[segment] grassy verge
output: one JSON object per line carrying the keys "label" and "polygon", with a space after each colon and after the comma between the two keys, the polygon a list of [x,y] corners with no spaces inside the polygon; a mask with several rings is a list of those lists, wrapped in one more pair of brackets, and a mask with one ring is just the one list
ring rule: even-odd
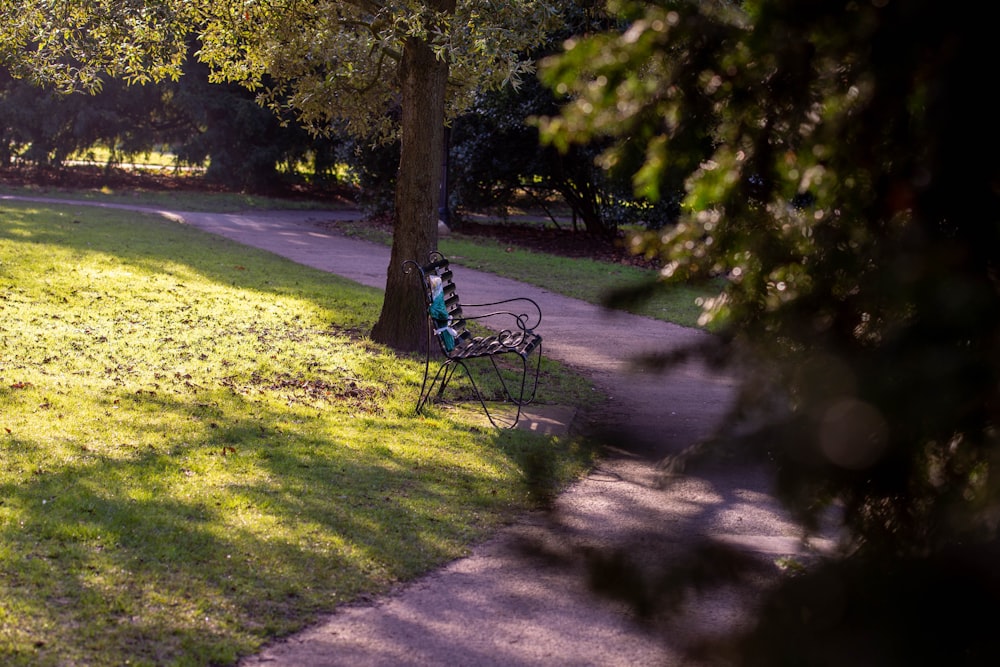
{"label": "grassy verge", "polygon": [[[688,327],[699,328],[698,319],[702,312],[699,301],[719,295],[723,285],[718,281],[707,281],[701,284],[656,284],[643,298],[631,299],[614,295],[651,285],[657,278],[656,271],[583,258],[570,258],[538,253],[493,240],[453,233],[439,239],[439,249],[457,264],[471,268],[513,278],[565,296]],[[392,236],[361,221],[337,223],[339,230],[347,235],[389,245]]]}
{"label": "grassy verge", "polygon": [[713,282],[702,285],[660,285],[650,291],[646,298],[633,300],[614,297],[616,293],[640,288],[656,281],[656,271],[582,258],[569,258],[542,254],[483,239],[474,239],[457,235],[439,240],[440,250],[456,263],[471,268],[510,277],[572,298],[690,327],[698,327],[698,319],[702,312],[698,300],[717,295],[722,287]]}
{"label": "grassy verge", "polygon": [[[0,204],[0,488],[0,663],[7,665],[225,665],[362,593],[376,593],[466,552],[467,547],[536,502],[539,486],[551,489],[573,478],[589,463],[590,453],[575,439],[487,429],[461,412],[437,411],[418,418],[412,410],[422,372],[421,360],[399,357],[358,334],[369,329],[380,308],[380,292],[160,219],[122,211],[4,202]],[[540,400],[586,404],[594,399],[589,384],[547,362]]]}

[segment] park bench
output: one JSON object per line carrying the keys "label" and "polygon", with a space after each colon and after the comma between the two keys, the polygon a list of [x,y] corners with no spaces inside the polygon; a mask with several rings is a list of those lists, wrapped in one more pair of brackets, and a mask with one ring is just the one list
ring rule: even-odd
{"label": "park bench", "polygon": [[[533,299],[518,297],[484,304],[462,304],[449,261],[441,252],[430,252],[425,265],[409,259],[403,265],[404,272],[416,274],[420,279],[426,312],[427,350],[423,381],[416,409],[418,414],[430,400],[443,401],[444,390],[460,368],[464,372],[472,391],[493,427],[513,428],[520,420],[523,408],[535,398],[540,373],[542,337],[533,330],[541,323],[541,309]],[[438,358],[437,352],[443,357],[433,377],[430,373],[432,357]],[[497,403],[507,403],[509,415],[500,416]],[[493,389],[493,394],[486,394],[487,387]]]}

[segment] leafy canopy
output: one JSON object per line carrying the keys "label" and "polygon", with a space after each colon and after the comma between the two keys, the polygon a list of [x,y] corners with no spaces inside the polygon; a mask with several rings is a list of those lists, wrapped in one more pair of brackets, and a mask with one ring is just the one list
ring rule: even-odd
{"label": "leafy canopy", "polygon": [[391,110],[399,106],[397,71],[406,39],[425,40],[449,66],[449,114],[456,114],[468,105],[476,89],[515,84],[534,69],[532,63],[519,55],[542,39],[546,30],[558,22],[558,7],[547,2],[476,0],[458,2],[454,12],[436,11],[429,2],[384,2],[319,0],[68,0],[4,0],[0,7],[0,60],[17,74],[64,89],[98,89],[103,71],[134,83],[179,77],[192,35],[198,39],[197,57],[211,66],[214,81],[237,82],[261,93],[261,101],[281,110],[292,110],[304,124],[318,131],[328,131],[333,123],[357,136],[392,137],[397,129]]}
{"label": "leafy canopy", "polygon": [[92,91],[100,88],[102,72],[135,84],[179,76],[181,64],[187,54],[187,35],[198,20],[197,4],[193,2],[126,0],[1,0],[0,6],[0,64],[7,67],[16,75],[27,77],[40,84],[66,90],[83,89]]}

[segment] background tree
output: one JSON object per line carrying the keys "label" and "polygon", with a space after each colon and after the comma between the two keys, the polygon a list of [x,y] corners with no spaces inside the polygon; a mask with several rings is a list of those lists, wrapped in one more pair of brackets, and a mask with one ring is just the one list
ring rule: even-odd
{"label": "background tree", "polygon": [[[101,71],[133,82],[178,76],[185,56],[187,35],[194,33],[203,44],[197,57],[212,68],[215,81],[236,82],[260,93],[261,101],[292,112],[298,120],[320,134],[334,128],[377,141],[400,137],[401,149],[395,201],[396,224],[383,309],[371,336],[404,351],[425,346],[418,285],[401,272],[403,260],[423,257],[436,246],[438,193],[445,118],[466,106],[474,89],[514,82],[532,66],[517,57],[540,40],[557,15],[547,3],[524,0],[426,0],[422,2],[381,2],[377,0],[273,0],[251,4],[238,0],[69,0],[56,7],[38,0],[9,0],[0,5],[0,58],[15,71],[55,85],[97,87]],[[388,110],[400,108],[398,126]]]}
{"label": "background tree", "polygon": [[[455,121],[451,135],[450,167],[451,195],[454,206],[478,209],[492,206],[504,211],[527,195],[540,205],[547,206],[554,195],[567,204],[574,215],[574,228],[579,220],[588,234],[614,238],[624,224],[643,224],[655,229],[673,221],[677,214],[678,197],[669,197],[654,203],[634,192],[627,163],[614,170],[603,169],[598,159],[607,142],[600,138],[570,145],[562,151],[540,144],[537,127],[531,122],[534,117],[555,115],[565,100],[532,76],[516,88],[509,87],[479,92],[469,110]],[[625,28],[623,24],[607,13],[604,2],[573,2],[564,6],[562,26],[529,56],[535,60],[561,51],[565,40],[575,36]],[[680,177],[672,187],[680,193],[683,185]]]}
{"label": "background tree", "polygon": [[633,199],[627,182],[623,186],[596,164],[600,150],[596,143],[570,146],[565,153],[540,145],[537,129],[527,122],[534,115],[558,113],[558,105],[554,95],[535,81],[528,81],[517,90],[487,91],[478,97],[470,111],[455,121],[452,133],[449,168],[452,185],[450,194],[455,207],[477,210],[492,206],[505,215],[508,207],[520,204],[526,195],[544,207],[555,194],[566,204],[588,233],[604,237],[613,237],[617,231],[616,204],[622,199]]}
{"label": "background tree", "polygon": [[340,157],[341,163],[348,166],[358,182],[357,204],[369,217],[392,218],[400,153],[400,141],[384,142],[374,145],[369,141],[346,136],[341,143]]}
{"label": "background tree", "polygon": [[167,149],[176,156],[178,165],[208,165],[205,180],[231,188],[266,193],[303,178],[295,172],[299,165],[312,167],[310,179],[330,184],[337,183],[338,137],[314,137],[295,123],[283,123],[272,111],[258,105],[253,93],[235,84],[211,84],[207,66],[193,59],[187,60],[180,80],[129,86],[118,80],[104,78],[99,92],[65,94],[12,77],[0,68],[0,165],[10,167],[16,158],[19,165],[59,171],[73,155],[93,158],[95,148],[108,149],[107,170],[146,154]]}
{"label": "background tree", "polygon": [[109,149],[108,165],[119,163],[169,141],[192,127],[166,101],[167,92],[161,87],[153,85],[128,87],[116,81],[107,81],[99,95],[62,94],[10,76],[8,72],[0,69],[0,163],[7,167],[15,157],[38,168],[59,169],[73,154],[84,154],[98,144]]}
{"label": "background tree", "polygon": [[257,103],[255,94],[242,86],[226,83],[210,83],[207,65],[190,58],[184,65],[184,74],[176,81],[162,84],[168,91],[168,105],[187,119],[189,131],[182,136],[176,136],[171,144],[172,150],[182,164],[207,165],[205,180],[232,188],[266,193],[282,183],[281,166],[289,170],[297,163],[316,165],[317,154],[322,166],[323,152],[334,153],[336,143],[326,139],[314,139],[305,129],[294,123],[285,122],[273,112]]}
{"label": "background tree", "polygon": [[[706,307],[705,319],[721,327],[722,352],[749,374],[738,413],[755,416],[751,436],[728,441],[775,461],[780,493],[807,526],[814,526],[826,508],[837,507],[847,531],[841,557],[788,584],[765,610],[758,633],[732,654],[751,664],[986,664],[1000,652],[987,612],[1000,602],[1000,579],[996,572],[1000,493],[1000,447],[997,440],[1000,378],[1000,324],[998,167],[988,159],[972,164],[969,155],[993,156],[998,148],[980,73],[992,59],[990,37],[982,20],[926,0],[862,3],[839,0],[759,0],[748,2],[615,2],[630,22],[628,31],[581,40],[544,68],[546,82],[575,98],[562,115],[545,122],[547,137],[557,145],[601,135],[618,139],[605,160],[616,161],[623,145],[640,138],[647,156],[634,181],[646,196],[661,194],[667,170],[683,165],[689,172],[683,216],[671,233],[647,239],[675,281],[709,274],[727,277],[726,290]],[[690,149],[706,131],[714,141],[710,157]]]}

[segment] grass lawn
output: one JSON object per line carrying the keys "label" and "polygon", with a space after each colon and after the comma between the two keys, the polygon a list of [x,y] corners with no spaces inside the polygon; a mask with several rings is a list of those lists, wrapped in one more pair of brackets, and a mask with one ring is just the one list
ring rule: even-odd
{"label": "grass lawn", "polygon": [[[379,313],[381,292],[158,218],[118,210],[0,202],[0,588],[0,665],[202,665],[231,663],[273,637],[290,633],[361,593],[377,593],[467,552],[470,546],[579,474],[592,456],[581,441],[492,429],[462,412],[413,413],[423,360],[398,356],[364,338]],[[546,360],[539,401],[582,404],[596,400],[588,383]]]}

